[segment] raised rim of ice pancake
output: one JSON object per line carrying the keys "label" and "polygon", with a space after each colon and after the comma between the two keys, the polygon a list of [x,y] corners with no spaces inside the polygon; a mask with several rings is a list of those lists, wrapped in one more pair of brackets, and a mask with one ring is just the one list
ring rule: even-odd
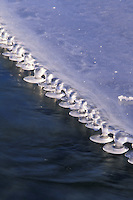
{"label": "raised rim of ice pancake", "polygon": [[28,77],[24,77],[23,80],[29,83],[40,83],[45,81],[45,79],[43,78],[37,78],[34,76],[26,76]]}

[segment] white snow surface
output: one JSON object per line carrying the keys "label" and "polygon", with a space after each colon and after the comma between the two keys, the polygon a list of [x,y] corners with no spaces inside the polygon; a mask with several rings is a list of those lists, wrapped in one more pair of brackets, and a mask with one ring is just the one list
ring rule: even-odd
{"label": "white snow surface", "polygon": [[128,101],[123,103],[118,100],[118,96],[133,96],[133,13],[133,1],[129,0],[113,0],[109,1],[105,0],[36,0],[0,0],[0,22],[5,23],[6,28],[11,35],[16,37],[32,54],[39,62],[52,71],[54,75],[77,90],[89,103],[94,103],[101,112],[104,117],[108,120],[109,124],[119,128],[131,134],[133,129],[133,107],[132,102]]}

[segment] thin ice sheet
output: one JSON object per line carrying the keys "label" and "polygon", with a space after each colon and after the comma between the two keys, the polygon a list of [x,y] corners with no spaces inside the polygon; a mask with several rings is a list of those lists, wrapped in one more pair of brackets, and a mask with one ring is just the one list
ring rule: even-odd
{"label": "thin ice sheet", "polygon": [[51,1],[47,0],[34,0],[30,1],[24,0],[1,0],[0,11],[0,20],[5,23],[8,30],[13,35],[33,54],[40,63],[46,66],[60,79],[77,89],[82,96],[90,102],[94,104],[101,110],[103,115],[107,118],[110,124],[117,126],[131,134],[133,127],[132,123],[133,117],[133,108],[132,101],[119,101],[118,97],[121,95],[129,97],[129,96],[133,96],[133,59],[132,55],[133,49],[133,25],[133,2],[128,0],[127,1],[119,0],[105,1],[107,0],[90,0],[92,1],[84,0],[66,0],[60,1],[55,0]]}

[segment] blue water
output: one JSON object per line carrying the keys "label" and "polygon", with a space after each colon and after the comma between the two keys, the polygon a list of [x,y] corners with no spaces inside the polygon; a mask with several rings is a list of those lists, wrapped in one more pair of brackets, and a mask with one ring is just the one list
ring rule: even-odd
{"label": "blue water", "polygon": [[24,72],[17,68],[14,63],[0,56],[0,141],[0,200],[40,200],[44,199],[57,200],[86,200],[90,199],[95,200],[103,199],[110,200],[115,199],[128,200],[132,199],[133,193],[132,189],[133,185],[133,165],[131,165],[127,162],[127,158],[122,155],[119,156],[108,154],[102,150],[102,145],[96,144],[92,142],[88,139],[94,132],[86,128],[75,119],[68,115],[68,110],[58,107],[58,101],[45,97],[43,91],[35,85],[25,83],[22,79],[28,72]]}

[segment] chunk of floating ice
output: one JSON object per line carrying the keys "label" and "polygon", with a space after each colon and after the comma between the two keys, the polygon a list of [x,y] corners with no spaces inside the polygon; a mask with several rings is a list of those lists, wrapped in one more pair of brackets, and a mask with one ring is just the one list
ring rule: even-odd
{"label": "chunk of floating ice", "polygon": [[13,36],[9,37],[7,38],[9,39],[1,41],[0,44],[1,42],[0,47],[6,49],[11,50],[13,46],[13,43],[15,43],[14,39],[15,37],[14,36],[12,37]]}
{"label": "chunk of floating ice", "polygon": [[6,30],[2,27],[0,27],[0,39],[2,35],[5,31]]}
{"label": "chunk of floating ice", "polygon": [[80,104],[76,102],[75,103],[70,105],[70,109],[72,110],[76,110],[80,109]]}
{"label": "chunk of floating ice", "polygon": [[[45,91],[48,92],[55,92],[55,87],[50,87],[52,86],[48,85],[42,89]],[[63,94],[63,96],[64,96],[64,95]]]}
{"label": "chunk of floating ice", "polygon": [[5,40],[6,41],[8,39],[9,35],[6,31],[2,30],[2,32],[0,36],[0,43]]}
{"label": "chunk of floating ice", "polygon": [[61,99],[64,95],[65,97],[65,93],[62,92],[62,93],[48,92],[44,95],[50,98]]}
{"label": "chunk of floating ice", "polygon": [[[35,65],[29,63],[25,65],[21,65],[21,69],[28,71],[34,70],[35,69]],[[20,67],[19,65],[18,67]]]}
{"label": "chunk of floating ice", "polygon": [[52,73],[48,70],[46,70],[44,75],[45,77],[45,83],[41,83],[37,85],[40,86],[42,88],[46,87],[46,85],[50,85],[51,83],[51,85],[56,87],[59,81],[59,80],[58,78],[55,82],[53,81],[54,77]]}
{"label": "chunk of floating ice", "polygon": [[76,104],[77,102],[79,107],[78,110],[73,110],[73,108],[70,107],[70,109],[72,109],[72,111],[69,112],[70,117],[71,116],[81,118],[79,117],[84,117],[88,116],[89,112],[89,107],[88,109],[87,101],[86,101],[83,99],[81,99],[78,103],[76,100]]}
{"label": "chunk of floating ice", "polygon": [[[98,125],[97,122],[100,118],[101,117],[97,114],[93,114],[93,110],[90,111],[88,111],[88,116],[83,118],[79,118],[78,122],[79,120],[79,122],[88,124],[89,123],[90,125],[90,122],[94,122],[92,123],[97,124],[98,127],[99,123]],[[100,126],[101,128],[101,125]],[[87,126],[86,125],[86,127],[87,127]],[[89,127],[88,126],[88,128],[89,128]],[[99,129],[100,129],[100,128],[99,127]]]}
{"label": "chunk of floating ice", "polygon": [[76,99],[74,104],[71,104],[70,107],[71,110],[76,110],[80,109],[82,104],[84,100],[85,99]]}
{"label": "chunk of floating ice", "polygon": [[132,143],[133,143],[133,136],[126,133],[127,132],[121,131],[117,131],[119,132],[114,133],[116,132],[113,133],[114,142],[116,143],[112,144],[108,144],[103,147],[103,150],[109,153],[116,154],[122,154],[128,151],[130,149],[126,147],[123,145],[123,144],[127,142]]}
{"label": "chunk of floating ice", "polygon": [[30,53],[28,55],[24,55],[24,58],[22,62],[19,62],[15,65],[18,67],[22,68],[24,70],[34,70],[35,69],[35,65],[39,63],[36,63],[34,58],[32,57]]}
{"label": "chunk of floating ice", "polygon": [[57,87],[57,85],[61,82],[59,78],[56,78],[52,75],[54,74],[49,74],[49,76],[46,76],[46,82],[47,84],[51,84],[52,87]]}
{"label": "chunk of floating ice", "polygon": [[91,121],[93,121],[87,116],[83,117],[81,117],[77,120],[81,123],[86,124]]}
{"label": "chunk of floating ice", "polygon": [[117,146],[114,142],[113,144],[106,144],[103,146],[103,150],[107,152],[107,153],[116,154],[123,154],[125,153],[130,149],[124,146],[118,147]]}
{"label": "chunk of floating ice", "polygon": [[45,95],[48,97],[53,98],[60,99],[65,96],[65,91],[64,93],[65,87],[64,89],[64,84],[65,83],[61,82],[59,83],[58,83],[54,92],[47,92]]}
{"label": "chunk of floating ice", "polygon": [[64,108],[70,108],[72,107],[70,106],[75,104],[75,101],[77,96],[77,92],[73,92],[73,90],[71,87],[68,91],[67,89],[65,93],[66,93],[66,94],[64,98],[66,101],[63,101],[59,103],[59,107],[60,106]]}
{"label": "chunk of floating ice", "polygon": [[100,130],[101,128],[101,124],[98,124],[93,121],[93,119],[89,119],[91,120],[86,123],[88,124],[85,124],[85,127],[91,129],[95,130],[96,131]]}
{"label": "chunk of floating ice", "polygon": [[14,44],[12,47],[11,51],[2,53],[2,55],[9,57],[15,54],[16,52],[17,54],[18,49],[22,47],[18,44]]}
{"label": "chunk of floating ice", "polygon": [[19,47],[21,48],[18,48],[16,52],[14,53],[16,54],[11,55],[9,58],[10,60],[20,62],[24,60],[24,56],[25,50],[23,47]]}
{"label": "chunk of floating ice", "polygon": [[7,45],[7,41],[6,43],[0,44],[0,46],[1,48],[11,50],[12,48],[12,46],[11,45]]}
{"label": "chunk of floating ice", "polygon": [[52,84],[48,84],[45,82],[41,85],[43,85],[43,90],[47,92],[54,92],[55,90],[55,86],[50,85]]}
{"label": "chunk of floating ice", "polygon": [[86,124],[91,122],[96,123],[98,122],[96,121],[98,120],[100,116],[98,114],[97,120],[96,120],[95,116],[94,118],[93,110],[88,110],[88,115],[84,117],[79,118],[78,121],[81,123],[85,123]]}
{"label": "chunk of floating ice", "polygon": [[12,56],[13,53],[11,52],[5,52],[3,53],[2,54],[2,55],[7,57]]}
{"label": "chunk of floating ice", "polygon": [[6,46],[7,42],[7,40],[4,40],[0,42],[0,47],[4,47],[3,48]]}
{"label": "chunk of floating ice", "polygon": [[45,81],[45,79],[41,77],[45,74],[46,70],[46,69],[42,67],[37,67],[39,68],[35,68],[34,72],[34,76],[28,76],[22,79],[25,81],[31,83],[40,83]]}
{"label": "chunk of floating ice", "polygon": [[13,55],[8,58],[13,61],[20,62],[24,60],[24,57],[16,54]]}
{"label": "chunk of floating ice", "polygon": [[69,112],[69,114],[70,116],[78,118],[87,116],[88,114],[88,112],[87,111],[81,112],[80,110],[76,111],[78,110],[73,110]]}
{"label": "chunk of floating ice", "polygon": [[26,64],[31,63],[29,64],[34,64],[35,60],[32,56],[31,53],[29,53],[25,55],[24,60],[25,65]]}
{"label": "chunk of floating ice", "polygon": [[68,94],[66,94],[64,98],[61,99],[66,99],[66,101],[63,101],[59,103],[59,106],[65,108],[69,108],[70,109],[72,105],[75,105],[75,100],[77,95],[75,94],[68,96]]}
{"label": "chunk of floating ice", "polygon": [[59,106],[65,108],[70,108],[70,104],[71,105],[69,101],[63,101],[59,103]]}
{"label": "chunk of floating ice", "polygon": [[23,80],[29,83],[38,83],[36,84],[44,82],[45,79],[43,78],[37,78],[34,76],[28,76],[24,78],[23,79]]}
{"label": "chunk of floating ice", "polygon": [[66,86],[65,93],[66,94],[64,98],[62,98],[62,101],[68,101],[73,103],[76,99],[77,95],[78,94],[74,91],[75,90],[71,88],[67,88]]}
{"label": "chunk of floating ice", "polygon": [[103,136],[102,134],[100,135],[94,135],[90,137],[90,140],[94,142],[103,144],[108,143],[113,141],[113,138],[108,136]]}
{"label": "chunk of floating ice", "polygon": [[8,36],[7,43],[8,46],[13,46],[13,45],[15,42],[15,36],[10,36],[9,38]]}
{"label": "chunk of floating ice", "polygon": [[109,132],[110,134],[107,123],[103,122],[105,123],[100,123],[102,124],[98,126],[101,128],[102,132],[100,135],[94,135],[90,137],[90,140],[97,143],[103,143],[101,144],[112,142],[114,140],[113,137],[108,136]]}
{"label": "chunk of floating ice", "polygon": [[128,159],[129,157],[128,162],[131,164],[133,164],[133,150],[128,151],[125,155]]}
{"label": "chunk of floating ice", "polygon": [[95,130],[93,131],[97,131],[102,127],[96,124],[92,122],[94,121],[91,122],[86,124],[85,127],[91,129]]}
{"label": "chunk of floating ice", "polygon": [[45,82],[37,84],[39,85],[37,86],[40,86],[42,88],[46,86],[47,86],[46,79],[45,77]]}
{"label": "chunk of floating ice", "polygon": [[48,69],[46,69],[42,67],[38,67],[36,68],[35,68],[34,72],[34,76],[37,78],[41,78],[44,74],[45,76],[45,74],[47,70]]}
{"label": "chunk of floating ice", "polygon": [[119,101],[133,101],[133,97],[128,97],[121,95],[122,96],[118,96]]}
{"label": "chunk of floating ice", "polygon": [[133,157],[131,158],[129,158],[128,161],[130,164],[133,164]]}

